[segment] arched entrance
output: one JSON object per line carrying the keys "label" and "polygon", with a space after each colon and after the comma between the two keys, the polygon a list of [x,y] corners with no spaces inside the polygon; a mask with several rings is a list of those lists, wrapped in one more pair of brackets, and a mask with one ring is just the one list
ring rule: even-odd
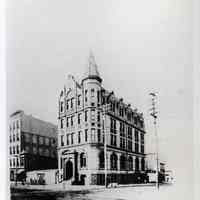
{"label": "arched entrance", "polygon": [[72,178],[73,176],[73,165],[72,161],[68,160],[65,164],[64,167],[64,178],[62,179],[67,180],[68,180]]}

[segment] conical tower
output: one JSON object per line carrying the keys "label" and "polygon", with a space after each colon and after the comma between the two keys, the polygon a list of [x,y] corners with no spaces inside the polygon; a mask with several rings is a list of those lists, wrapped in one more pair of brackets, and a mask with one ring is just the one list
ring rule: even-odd
{"label": "conical tower", "polygon": [[102,82],[102,78],[101,78],[99,73],[98,71],[98,67],[96,63],[95,58],[92,52],[91,51],[89,56],[87,65],[85,73],[82,81],[86,80],[87,79],[94,79],[100,82],[100,83]]}

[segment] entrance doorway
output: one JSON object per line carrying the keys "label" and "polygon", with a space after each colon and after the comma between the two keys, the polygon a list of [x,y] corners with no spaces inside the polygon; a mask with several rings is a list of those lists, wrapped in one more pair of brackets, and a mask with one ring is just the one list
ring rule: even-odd
{"label": "entrance doorway", "polygon": [[73,176],[73,165],[72,161],[68,160],[65,164],[64,167],[64,178],[62,179],[67,180],[68,180],[72,178]]}

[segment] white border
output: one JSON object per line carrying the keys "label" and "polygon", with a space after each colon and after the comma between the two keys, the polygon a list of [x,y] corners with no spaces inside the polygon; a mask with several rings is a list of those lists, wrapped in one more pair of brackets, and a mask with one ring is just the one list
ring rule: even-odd
{"label": "white border", "polygon": [[0,168],[0,178],[1,182],[0,187],[0,199],[5,199],[9,198],[8,190],[7,171],[7,146],[6,127],[6,69],[5,65],[6,57],[5,53],[6,39],[5,29],[6,25],[5,20],[6,22],[6,5],[5,0],[0,0],[0,139]]}

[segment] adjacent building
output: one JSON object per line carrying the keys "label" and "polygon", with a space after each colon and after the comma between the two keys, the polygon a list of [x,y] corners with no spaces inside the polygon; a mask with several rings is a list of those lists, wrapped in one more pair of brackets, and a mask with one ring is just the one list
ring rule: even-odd
{"label": "adjacent building", "polygon": [[[122,98],[117,98],[113,91],[106,90],[102,85],[102,79],[98,71],[94,56],[90,55],[86,72],[80,84],[75,80],[73,76],[68,76],[67,84],[63,88],[60,93],[58,104],[58,159],[59,181],[68,184],[89,184],[101,185],[105,184],[105,176],[108,183],[115,182],[123,184],[130,183],[143,182],[145,178],[145,130],[143,114],[132,108],[131,104],[126,103]],[[104,156],[106,153],[106,159]]]}
{"label": "adjacent building", "polygon": [[[156,154],[154,153],[150,153],[146,155],[146,166],[147,174],[149,178],[149,182],[156,182],[157,180],[157,161]],[[165,163],[159,160],[158,163],[159,180],[159,182],[164,182],[165,180]],[[151,178],[152,177],[154,178]]]}
{"label": "adjacent building", "polygon": [[19,110],[10,115],[9,128],[9,151],[10,173],[10,180],[18,180],[25,179],[27,170],[28,171],[46,169],[53,169],[57,168],[57,126],[54,125],[48,122],[43,121],[34,117],[30,115],[26,115],[23,111]]}

